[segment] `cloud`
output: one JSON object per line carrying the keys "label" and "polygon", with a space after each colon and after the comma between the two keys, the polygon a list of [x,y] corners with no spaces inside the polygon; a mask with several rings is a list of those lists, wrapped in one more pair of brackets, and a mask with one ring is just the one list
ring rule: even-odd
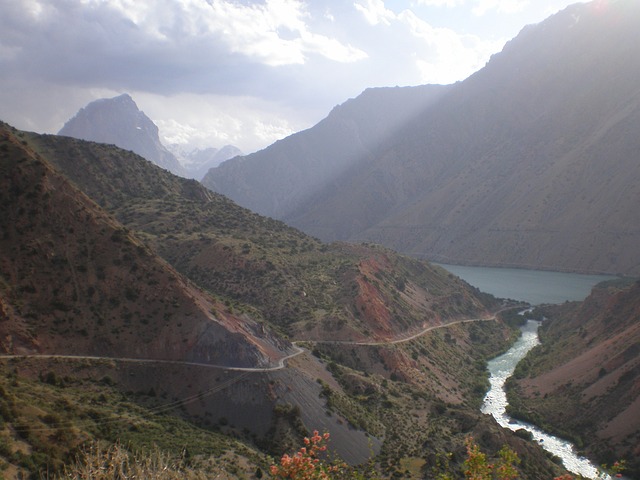
{"label": "cloud", "polygon": [[391,21],[395,19],[395,14],[390,10],[386,9],[383,0],[363,0],[363,1],[353,3],[356,10],[363,14],[364,17],[370,25],[377,25],[379,24],[390,25]]}
{"label": "cloud", "polygon": [[415,53],[415,62],[420,72],[422,83],[452,83],[459,79],[464,78],[483,66],[489,56],[501,46],[502,42],[486,41],[472,35],[461,35],[449,29],[434,27],[417,17],[413,12],[406,10],[399,17],[412,35],[424,42],[423,50]]}
{"label": "cloud", "polygon": [[[365,52],[341,40],[347,37],[339,29],[322,31],[322,23],[314,20],[303,2],[288,0],[270,0],[260,3],[242,3],[218,0],[156,0],[145,2],[126,0],[63,0],[52,2],[33,0],[10,1],[0,17],[0,118],[20,128],[55,133],[80,108],[92,100],[127,92],[154,114],[151,118],[169,129],[166,134],[184,139],[188,134],[196,143],[204,139],[234,142],[245,151],[258,148],[320,120],[332,106],[347,98],[338,88],[329,93],[326,86],[344,83],[344,78],[322,78],[342,64],[350,65],[367,57]],[[177,98],[186,102],[197,115],[187,115]],[[331,24],[330,11],[325,7],[323,21]],[[152,108],[154,102],[167,108]],[[349,93],[363,89],[355,86]]]}
{"label": "cloud", "polygon": [[[366,58],[365,51],[313,30],[306,22],[309,18],[304,3],[294,0],[268,0],[263,3],[244,4],[221,0],[151,0],[143,2],[131,0],[68,0],[57,2],[30,0],[21,6],[18,1],[0,17],[0,53],[4,69],[48,79],[61,84],[98,85],[107,88],[149,89],[157,92],[174,93],[185,91],[244,93],[254,84],[243,77],[248,69],[268,79],[274,73],[270,67],[305,64],[310,58],[320,56],[335,62],[353,62]],[[16,45],[21,52],[12,51]]]}
{"label": "cloud", "polygon": [[231,51],[254,58],[267,65],[274,66],[305,63],[309,54],[317,54],[332,60],[342,62],[356,61],[366,56],[362,51],[349,45],[344,45],[337,40],[312,31],[305,21],[309,16],[301,2],[293,0],[268,0],[263,4],[253,4],[245,5],[217,0],[203,6],[200,0],[184,0],[185,5],[189,8],[197,6],[198,15],[188,15],[188,18],[197,18],[200,24],[191,34],[202,35],[203,31],[212,33],[228,45]]}
{"label": "cloud", "polygon": [[[503,28],[513,18],[542,20],[542,10],[575,0],[393,0],[312,0],[3,0],[0,16],[0,118],[22,128],[55,133],[79,108],[96,99],[128,92],[157,124],[167,139],[235,143],[246,152],[258,148],[289,133],[309,127],[327,115],[331,108],[369,87],[453,82],[464,78],[482,66],[517,30],[505,34]],[[529,15],[535,6],[539,17]],[[514,12],[505,22],[505,13]]]}
{"label": "cloud", "polygon": [[247,153],[274,142],[308,126],[308,119],[299,113],[270,102],[253,97],[230,97],[211,94],[199,95],[186,93],[168,97],[142,92],[133,92],[132,95],[139,107],[158,125],[163,142],[167,144],[173,143],[184,144],[201,148],[233,144]]}
{"label": "cloud", "polygon": [[499,13],[505,13],[510,14],[520,12],[529,4],[529,0],[476,0],[477,5],[472,10],[475,15],[481,16],[485,14],[489,11],[494,10]]}
{"label": "cloud", "polygon": [[422,5],[430,7],[446,7],[450,8],[455,7],[460,5],[464,5],[466,0],[416,0],[415,3],[417,5]]}
{"label": "cloud", "polygon": [[[449,28],[435,27],[420,17],[411,9],[404,9],[397,12],[387,9],[381,0],[368,0],[354,3],[354,7],[371,27],[372,35],[361,42],[369,46],[369,53],[372,59],[387,70],[387,75],[376,71],[376,77],[386,77],[388,85],[407,85],[409,77],[413,79],[413,83],[451,83],[466,77],[484,65],[491,54],[500,49],[504,41],[489,41],[470,34],[461,34]],[[388,43],[388,38],[393,38],[393,44]]]}
{"label": "cloud", "polygon": [[415,0],[415,4],[430,7],[444,7],[451,8],[464,6],[471,9],[476,16],[481,16],[492,10],[501,13],[514,13],[522,11],[530,2],[530,0]]}
{"label": "cloud", "polygon": [[215,51],[215,43],[221,43],[226,46],[225,50],[251,58],[266,65],[275,66],[304,63],[308,54],[318,54],[336,61],[356,61],[363,57],[363,52],[349,45],[343,45],[339,41],[313,32],[305,21],[309,16],[305,9],[305,4],[297,0],[268,0],[264,3],[243,4],[224,0],[182,0],[178,1],[162,0],[147,1],[123,0],[108,2],[101,0],[90,0],[98,8],[111,8],[144,32],[147,37],[161,42],[179,42],[183,44],[196,46],[205,51]]}

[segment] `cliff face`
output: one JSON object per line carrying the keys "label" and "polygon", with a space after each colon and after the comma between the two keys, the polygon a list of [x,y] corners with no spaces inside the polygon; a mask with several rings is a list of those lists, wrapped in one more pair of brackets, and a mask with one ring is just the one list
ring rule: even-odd
{"label": "cliff face", "polygon": [[547,308],[544,314],[550,318],[544,322],[540,330],[542,344],[526,358],[513,393],[518,412],[549,425],[567,435],[577,439],[592,456],[609,464],[618,459],[625,459],[629,464],[631,477],[635,478],[639,470],[640,420],[640,281],[623,288],[615,285],[596,287],[584,302]]}

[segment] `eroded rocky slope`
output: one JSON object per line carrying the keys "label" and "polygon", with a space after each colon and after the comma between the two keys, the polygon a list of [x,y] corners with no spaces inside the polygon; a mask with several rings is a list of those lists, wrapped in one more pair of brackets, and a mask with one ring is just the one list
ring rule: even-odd
{"label": "eroded rocky slope", "polygon": [[575,439],[579,446],[603,462],[610,464],[619,459],[625,459],[629,465],[631,477],[635,478],[639,470],[640,420],[640,283],[623,286],[619,282],[597,286],[584,302],[546,308],[543,313],[550,318],[540,327],[542,345],[533,350],[516,371],[517,381],[513,382],[512,398],[516,413],[571,438]]}

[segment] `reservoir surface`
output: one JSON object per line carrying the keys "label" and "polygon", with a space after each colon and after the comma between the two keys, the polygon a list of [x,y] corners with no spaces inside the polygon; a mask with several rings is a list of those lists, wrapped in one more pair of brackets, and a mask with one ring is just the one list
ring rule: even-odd
{"label": "reservoir surface", "polygon": [[523,301],[534,305],[563,303],[567,301],[580,301],[588,296],[593,286],[600,282],[616,278],[615,276],[599,275],[589,275],[560,272],[508,268],[473,267],[443,264],[437,264],[484,292],[489,293],[497,297]]}

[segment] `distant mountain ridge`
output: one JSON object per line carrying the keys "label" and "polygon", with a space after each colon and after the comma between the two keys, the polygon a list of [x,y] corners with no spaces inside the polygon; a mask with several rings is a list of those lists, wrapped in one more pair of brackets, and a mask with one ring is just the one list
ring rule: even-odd
{"label": "distant mountain ridge", "polygon": [[[394,104],[394,89],[379,89],[379,98],[360,97],[343,105],[359,108],[349,116],[352,124],[336,122],[339,109],[313,128],[290,137],[252,155],[234,159],[209,172],[202,183],[248,207],[273,216],[324,240],[372,241],[411,254],[444,262],[639,275],[640,271],[640,169],[638,164],[640,103],[640,2],[622,0],[573,5],[539,24],[527,27],[482,69],[464,81],[439,89],[438,95],[407,117],[393,134],[386,136],[384,100]],[[364,142],[360,134],[373,124],[383,127]],[[350,147],[354,155],[343,154]],[[422,90],[406,89],[408,94]]]}
{"label": "distant mountain ridge", "polygon": [[219,149],[214,147],[210,147],[202,149],[198,148],[187,150],[181,145],[177,144],[172,144],[167,146],[168,150],[173,153],[181,164],[185,171],[185,176],[200,181],[210,169],[215,167],[225,161],[234,157],[242,155],[242,151],[238,148],[232,145],[226,145]]}
{"label": "distant mountain ridge", "polygon": [[121,148],[130,150],[159,166],[166,169],[179,176],[186,176],[186,171],[176,158],[160,141],[157,126],[139,109],[129,94],[123,94],[113,98],[96,100],[79,110],[77,114],[68,121],[57,134],[102,143],[113,144]]}
{"label": "distant mountain ridge", "polygon": [[387,138],[403,128],[418,112],[434,103],[452,87],[448,86],[427,85],[418,87],[374,88],[368,89],[359,96],[335,107],[328,116],[313,128],[298,133],[279,141],[262,151],[228,161],[209,171],[201,181],[205,186],[228,196],[241,205],[258,213],[280,219],[288,218],[299,205],[310,200],[315,193],[324,188],[329,189],[353,168],[357,167],[363,160],[374,156],[376,150]]}

